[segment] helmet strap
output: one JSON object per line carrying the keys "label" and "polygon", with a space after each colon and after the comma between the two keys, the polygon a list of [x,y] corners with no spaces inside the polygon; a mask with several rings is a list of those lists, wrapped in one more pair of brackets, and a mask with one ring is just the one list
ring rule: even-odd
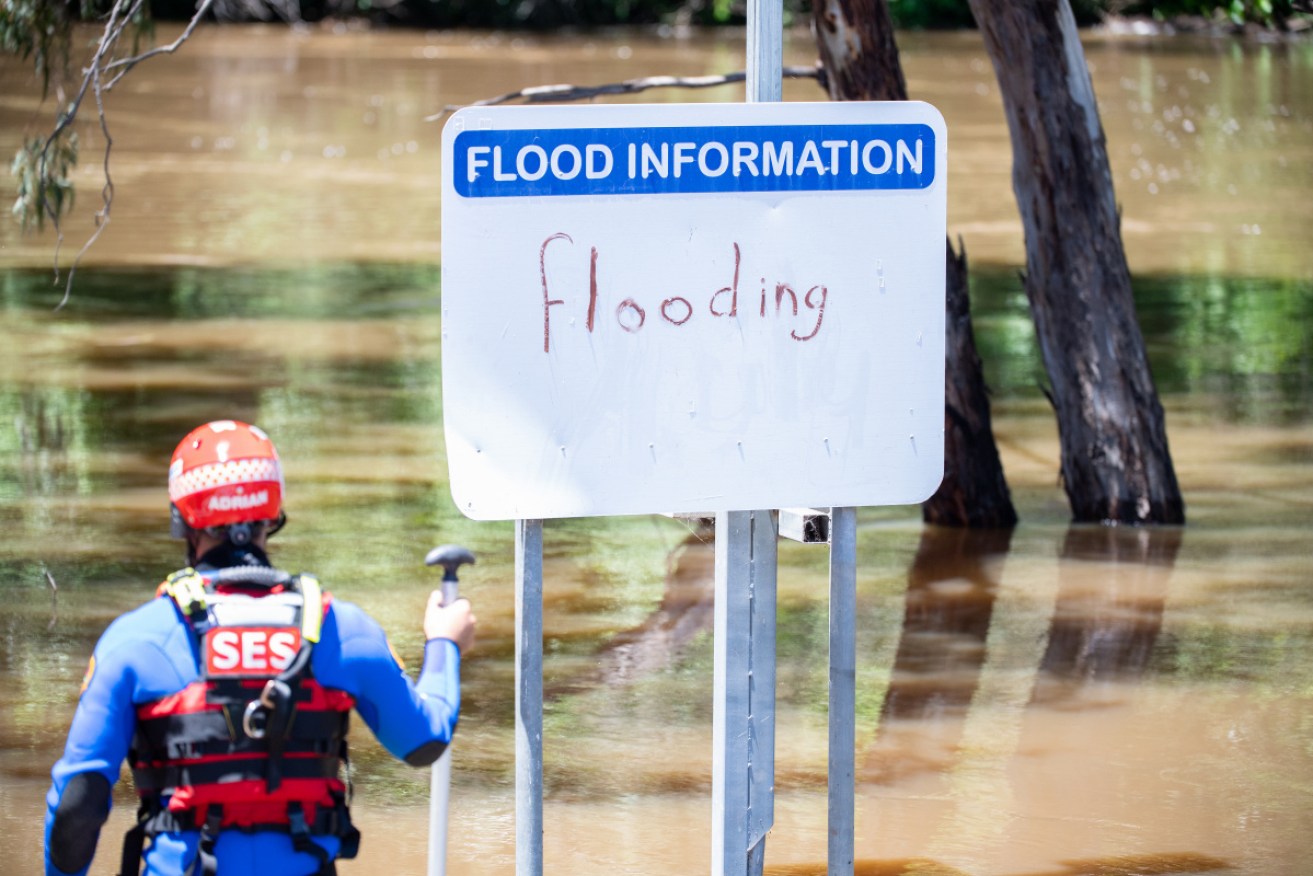
{"label": "helmet strap", "polygon": [[171,502],[170,505],[170,535],[175,538],[188,538],[192,530],[186,521],[177,505]]}
{"label": "helmet strap", "polygon": [[[186,559],[189,566],[196,566],[221,548],[228,552],[223,555],[224,563],[212,563],[218,567],[237,565],[270,565],[265,551],[252,543],[262,529],[266,538],[282,530],[287,522],[287,514],[280,509],[278,517],[271,521],[241,522],[222,527],[225,536],[223,544],[206,552],[205,557],[197,557],[197,544],[200,531],[189,525],[176,504],[170,503],[170,534],[176,538],[185,539],[187,543]],[[213,530],[208,530],[212,535],[217,533]]]}
{"label": "helmet strap", "polygon": [[264,550],[252,543],[238,545],[229,539],[211,548],[199,557],[194,557],[194,543],[189,539],[189,559],[193,560],[192,565],[198,567],[227,568],[241,566],[270,566],[270,561]]}
{"label": "helmet strap", "polygon": [[285,511],[280,510],[278,517],[273,520],[266,528],[266,536],[271,536],[282,530],[285,526],[288,518]]}

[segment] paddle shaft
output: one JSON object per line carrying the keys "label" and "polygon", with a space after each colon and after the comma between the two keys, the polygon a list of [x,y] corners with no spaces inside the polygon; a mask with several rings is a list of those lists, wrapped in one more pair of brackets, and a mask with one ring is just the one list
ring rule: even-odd
{"label": "paddle shaft", "polygon": [[[430,815],[428,855],[428,876],[445,876],[446,871],[451,762],[450,745],[431,767]],[[447,569],[442,581],[443,604],[449,606],[458,598],[459,592],[457,575],[454,569]]]}

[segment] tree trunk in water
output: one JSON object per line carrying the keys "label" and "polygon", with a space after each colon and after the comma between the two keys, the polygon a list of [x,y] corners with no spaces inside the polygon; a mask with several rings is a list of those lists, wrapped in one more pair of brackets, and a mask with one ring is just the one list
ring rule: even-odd
{"label": "tree trunk in water", "polygon": [[945,476],[938,491],[922,505],[925,522],[946,526],[964,526],[972,528],[1013,527],[1017,520],[993,435],[991,412],[980,359],[975,344],[969,306],[966,248],[959,241],[960,255],[954,252],[951,241],[946,241],[947,347],[945,430]]}
{"label": "tree trunk in water", "polygon": [[1052,392],[1060,436],[1062,477],[1075,521],[1183,524],[1184,506],[1169,452],[1162,409],[1154,385],[1136,315],[1102,128],[1069,0],[969,0],[999,81],[1014,148],[1013,183],[1024,226],[1027,263],[1025,286]]}
{"label": "tree trunk in water", "polygon": [[[938,491],[922,505],[925,522],[946,526],[975,528],[1012,527],[1017,521],[992,432],[989,402],[971,325],[965,250],[958,256],[946,239],[946,298],[947,304],[945,446],[945,477]],[[907,92],[886,0],[815,0],[813,7],[814,24],[828,92],[833,100],[907,100]]]}

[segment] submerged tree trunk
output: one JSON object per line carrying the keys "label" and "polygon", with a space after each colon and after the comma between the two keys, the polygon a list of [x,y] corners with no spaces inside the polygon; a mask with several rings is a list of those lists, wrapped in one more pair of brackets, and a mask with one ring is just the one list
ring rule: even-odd
{"label": "submerged tree trunk", "polygon": [[[947,331],[946,346],[945,477],[937,493],[923,504],[923,519],[944,526],[979,528],[1014,526],[1017,521],[992,432],[990,407],[971,324],[965,249],[959,256],[946,239],[946,285]],[[815,0],[813,7],[814,24],[828,92],[833,100],[907,100],[907,92],[886,0]]]}
{"label": "submerged tree trunk", "polygon": [[1062,477],[1075,520],[1168,524],[1184,522],[1184,506],[1168,447],[1163,413],[1149,367],[1135,309],[1104,137],[1089,74],[1068,0],[969,0],[999,81],[1014,148],[1013,183],[1024,226],[1027,263],[1025,286],[1052,392],[1060,436]]}
{"label": "submerged tree trunk", "polygon": [[946,526],[964,526],[972,528],[1011,527],[1018,523],[992,431],[992,417],[980,359],[975,344],[969,305],[966,249],[959,240],[960,254],[954,252],[951,241],[946,241],[947,277],[947,352],[945,430],[945,477],[938,491],[922,505],[925,522]]}

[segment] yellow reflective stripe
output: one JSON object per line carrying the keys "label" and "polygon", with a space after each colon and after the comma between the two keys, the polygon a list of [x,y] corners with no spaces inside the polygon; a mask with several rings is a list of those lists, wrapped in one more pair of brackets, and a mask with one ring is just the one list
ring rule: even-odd
{"label": "yellow reflective stripe", "polygon": [[193,568],[187,568],[171,574],[165,584],[165,590],[176,603],[184,614],[189,616],[198,611],[204,611],[207,606],[204,580]]}
{"label": "yellow reflective stripe", "polygon": [[299,576],[299,585],[303,600],[302,617],[302,639],[312,643],[317,643],[320,639],[323,614],[323,603],[320,583],[315,577],[303,574]]}
{"label": "yellow reflective stripe", "polygon": [[90,659],[83,679],[79,696],[85,692],[93,679],[96,667],[96,660],[94,654]]}
{"label": "yellow reflective stripe", "polygon": [[390,641],[385,636],[385,640],[391,655],[402,670],[406,670],[406,666],[402,658]]}

